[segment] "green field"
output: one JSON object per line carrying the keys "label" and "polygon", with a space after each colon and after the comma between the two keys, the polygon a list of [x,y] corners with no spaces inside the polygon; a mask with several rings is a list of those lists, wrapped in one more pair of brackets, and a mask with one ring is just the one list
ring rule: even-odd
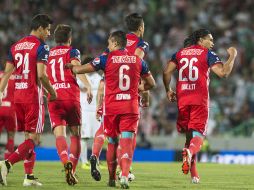
{"label": "green field", "polygon": [[[190,184],[190,176],[183,175],[181,172],[181,163],[133,163],[133,172],[136,177],[135,181],[131,182],[130,187],[132,189],[139,190],[162,189],[188,189],[215,190],[219,189],[228,190],[234,189],[241,190],[254,189],[254,165],[231,165],[209,164],[197,164],[201,179],[201,184]],[[9,174],[7,179],[8,185],[7,187],[0,187],[2,189],[12,189],[14,190],[27,189],[63,190],[68,189],[86,190],[95,189],[115,189],[107,187],[106,185],[108,177],[107,170],[102,170],[102,179],[99,183],[93,180],[90,175],[89,170],[83,170],[78,167],[79,184],[78,184],[73,187],[66,184],[64,180],[64,174],[62,171],[62,165],[57,162],[36,162],[35,174],[44,185],[41,187],[28,187],[24,188],[22,185],[24,177],[22,164],[18,164],[13,167],[12,173]],[[119,185],[118,183],[116,189],[119,189]]]}

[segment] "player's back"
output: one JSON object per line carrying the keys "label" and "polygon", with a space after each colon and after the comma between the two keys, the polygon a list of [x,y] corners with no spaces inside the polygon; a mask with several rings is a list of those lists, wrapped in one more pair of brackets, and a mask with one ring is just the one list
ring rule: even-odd
{"label": "player's back", "polygon": [[178,105],[208,105],[209,97],[208,91],[209,85],[209,75],[210,69],[209,60],[211,56],[212,52],[208,50],[208,49],[198,45],[194,45],[180,50],[173,56],[173,60],[176,64],[178,71],[177,90]]}
{"label": "player's back", "polygon": [[111,52],[107,55],[107,60],[104,72],[105,74],[105,99],[104,104],[105,114],[118,114],[133,113],[138,114],[138,86],[142,69],[142,61],[141,59],[125,50],[122,49]]}
{"label": "player's back", "polygon": [[38,103],[38,99],[42,100],[43,91],[42,90],[41,85],[38,81],[37,76],[37,62],[46,62],[48,57],[48,53],[49,49],[47,45],[36,37],[32,35],[23,38],[14,44],[11,48],[8,57],[8,62],[13,63],[16,69],[15,74],[15,88],[14,99],[15,103]]}
{"label": "player's back", "polygon": [[140,48],[146,55],[149,50],[149,46],[148,43],[143,40],[133,33],[129,33],[127,34],[126,35],[127,41],[126,48],[130,54],[134,54],[136,50],[136,49]]}
{"label": "player's back", "polygon": [[79,60],[78,56],[80,56],[78,49],[74,49],[70,46],[56,46],[50,50],[47,71],[48,76],[51,83],[56,91],[58,95],[57,100],[71,100],[78,101],[79,103],[80,92],[76,79],[76,78],[73,74],[70,69],[65,69],[65,64],[70,63],[73,59],[77,59]]}

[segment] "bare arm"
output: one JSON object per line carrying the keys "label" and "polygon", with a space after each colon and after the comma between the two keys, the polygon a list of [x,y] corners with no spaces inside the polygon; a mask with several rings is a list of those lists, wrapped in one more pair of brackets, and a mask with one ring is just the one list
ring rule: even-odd
{"label": "bare arm", "polygon": [[[90,104],[92,102],[93,96],[91,89],[91,85],[85,74],[78,74],[77,76],[85,86],[86,88],[87,98],[87,102]],[[79,61],[74,59],[74,60],[71,61],[71,64],[75,66],[79,66],[81,65]]]}
{"label": "bare arm", "polygon": [[90,64],[84,64],[86,65],[81,65],[73,66],[72,69],[73,73],[78,74],[90,73],[96,71],[94,67]]}
{"label": "bare arm", "polygon": [[146,91],[151,89],[155,87],[156,85],[155,81],[152,75],[150,73],[150,75],[146,77],[142,77],[143,82],[139,85],[139,91]]}
{"label": "bare arm", "polygon": [[145,55],[144,51],[139,48],[136,49],[134,54],[138,56],[139,58],[143,59]]}
{"label": "bare arm", "polygon": [[46,71],[46,65],[45,67],[44,63],[40,62],[41,63],[37,63],[37,74],[38,78],[42,84],[45,89],[46,89],[49,94],[50,92],[50,101],[52,101],[56,99],[57,97],[56,92],[50,82],[47,76]]}
{"label": "bare arm", "polygon": [[101,108],[103,104],[104,92],[104,82],[105,81],[101,80],[99,85],[98,88],[96,98],[96,118],[99,122],[100,120],[102,115],[102,111]]}
{"label": "bare arm", "polygon": [[171,80],[173,74],[176,69],[176,66],[174,62],[170,61],[169,61],[163,72],[163,81],[168,100],[172,102],[176,100],[176,95],[174,91],[170,88],[170,84]]}
{"label": "bare arm", "polygon": [[227,49],[228,54],[229,52],[229,57],[225,64],[217,64],[211,67],[211,70],[217,75],[222,78],[224,78],[228,77],[232,70],[236,56],[237,56],[237,50],[233,47],[231,47]]}
{"label": "bare arm", "polygon": [[8,81],[15,68],[14,69],[14,65],[7,62],[6,65],[4,72],[1,78],[0,85],[0,104],[1,106],[2,102],[3,93],[8,83]]}

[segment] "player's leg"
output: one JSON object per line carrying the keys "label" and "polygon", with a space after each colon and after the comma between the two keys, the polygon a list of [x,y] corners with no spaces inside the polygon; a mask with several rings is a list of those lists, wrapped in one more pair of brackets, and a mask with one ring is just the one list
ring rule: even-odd
{"label": "player's leg", "polygon": [[88,162],[88,142],[89,138],[81,138],[81,149],[80,160],[82,165],[80,166],[84,169],[90,169],[90,166]]}
{"label": "player's leg", "polygon": [[120,148],[120,153],[119,158],[122,174],[120,181],[121,187],[124,188],[129,188],[128,177],[132,161],[134,150],[134,141],[135,131],[137,131],[138,124],[139,120],[139,115],[137,114],[125,114],[120,117],[119,129],[121,133],[120,136],[119,144]]}
{"label": "player's leg", "polygon": [[109,179],[108,186],[112,186],[111,187],[115,186],[116,177],[117,159],[117,153],[118,143],[118,139],[117,137],[113,138],[109,137],[108,139],[108,143],[106,155],[107,165],[108,165]]}
{"label": "player's leg", "polygon": [[191,159],[189,153],[188,148],[192,135],[191,137],[191,133],[189,133],[188,126],[190,118],[189,114],[190,110],[190,107],[188,106],[180,106],[182,107],[178,107],[178,112],[177,125],[177,129],[179,133],[184,133],[186,136],[185,148],[183,148],[182,155],[182,171],[184,174],[188,174],[190,169],[190,163]]}
{"label": "player's leg", "polygon": [[5,148],[6,149],[4,155],[4,159],[8,159],[8,158],[11,154],[12,153],[14,152],[14,141],[15,131],[8,131],[7,129],[7,142]]}
{"label": "player's leg", "polygon": [[95,157],[99,159],[100,154],[105,140],[105,137],[103,129],[103,125],[102,122],[99,128],[96,132],[94,137],[92,149],[92,156],[97,156]]}
{"label": "player's leg", "polygon": [[78,126],[71,126],[70,129],[71,133],[70,140],[71,144],[70,142],[70,160],[73,164],[73,173],[75,173],[77,164],[78,164],[78,162],[80,155],[81,150],[80,135],[80,127]]}

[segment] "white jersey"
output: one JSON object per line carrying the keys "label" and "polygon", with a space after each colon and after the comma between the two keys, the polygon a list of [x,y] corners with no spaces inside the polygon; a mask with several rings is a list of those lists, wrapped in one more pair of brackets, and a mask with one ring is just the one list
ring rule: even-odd
{"label": "white jersey", "polygon": [[[102,76],[95,72],[93,73],[86,74],[87,78],[89,81],[91,85],[93,97],[92,103],[88,104],[87,99],[87,93],[80,91],[80,100],[82,112],[84,111],[95,112],[96,110],[96,97],[98,89],[98,87],[102,78]],[[85,87],[83,83],[78,79],[78,84],[80,88],[84,88]]]}

